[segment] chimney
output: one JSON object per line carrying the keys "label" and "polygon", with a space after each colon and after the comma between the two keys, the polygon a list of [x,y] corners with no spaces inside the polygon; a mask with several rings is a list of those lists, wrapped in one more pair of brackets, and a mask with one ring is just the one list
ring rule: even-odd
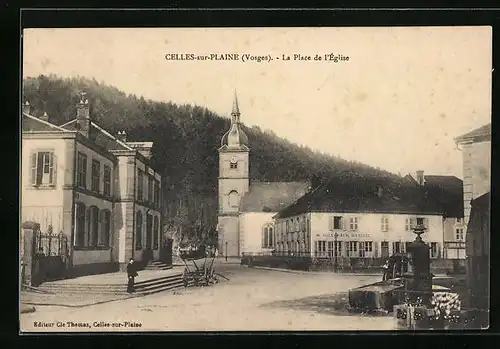
{"label": "chimney", "polygon": [[39,117],[39,119],[44,121],[47,122],[49,121],[49,117],[47,113],[45,112],[44,112],[43,116]]}
{"label": "chimney", "polygon": [[90,134],[90,124],[91,122],[89,110],[89,104],[88,99],[85,98],[86,93],[80,93],[81,98],[77,105],[77,115],[76,122],[77,130],[82,134],[88,138]]}
{"label": "chimney", "polygon": [[417,177],[416,179],[418,184],[420,185],[424,185],[424,172],[423,170],[420,170],[416,171],[416,177]]}
{"label": "chimney", "polygon": [[24,103],[21,103],[22,113],[25,114],[29,114],[31,109],[31,105],[30,105],[29,101],[27,101],[23,104]]}
{"label": "chimney", "polygon": [[126,143],[127,141],[127,135],[125,131],[118,131],[117,138],[119,140],[122,142]]}

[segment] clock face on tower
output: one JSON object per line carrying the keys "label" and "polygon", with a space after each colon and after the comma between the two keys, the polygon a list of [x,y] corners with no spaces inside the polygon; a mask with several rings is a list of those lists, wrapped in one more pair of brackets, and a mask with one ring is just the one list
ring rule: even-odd
{"label": "clock face on tower", "polygon": [[230,163],[232,164],[236,164],[237,162],[236,156],[235,158],[234,156],[230,158]]}

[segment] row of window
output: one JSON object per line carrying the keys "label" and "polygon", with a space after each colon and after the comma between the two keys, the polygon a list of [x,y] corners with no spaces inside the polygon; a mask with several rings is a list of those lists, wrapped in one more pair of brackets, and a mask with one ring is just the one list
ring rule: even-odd
{"label": "row of window", "polygon": [[275,247],[277,252],[280,253],[284,253],[284,252],[296,254],[307,253],[309,252],[309,245],[307,241],[289,241],[285,242],[278,242]]}
{"label": "row of window", "polygon": [[[277,230],[278,234],[303,231],[302,232],[310,231],[310,220],[305,217],[296,217],[277,222]],[[345,230],[356,231],[358,230],[360,218],[358,217],[349,217],[335,216],[330,218],[329,223],[329,230]],[[428,228],[428,219],[421,217],[410,217],[405,220],[405,231],[411,231],[418,225],[422,225]],[[380,222],[381,231],[385,232],[389,231],[389,217],[383,215]]]}
{"label": "row of window", "polygon": [[[91,179],[90,188],[88,188],[87,183],[87,176],[88,162],[87,155],[81,152],[78,152],[77,159],[77,186],[84,189],[90,189],[92,192],[100,194],[100,193],[106,196],[111,196],[111,170],[110,166],[103,165],[103,174],[101,178],[101,162],[96,159],[92,159],[91,164]],[[101,193],[101,179],[103,184]]]}
{"label": "row of window", "polygon": [[[335,216],[330,218],[329,225],[329,230],[346,230],[357,231],[358,229],[359,217],[349,217],[347,222],[345,222],[345,218],[341,216]],[[410,217],[405,219],[405,231],[411,231],[418,225],[422,225],[428,229],[428,219],[423,217]],[[388,232],[390,227],[389,222],[389,217],[383,215],[380,219],[380,228],[382,232]]]}
{"label": "row of window", "polygon": [[[378,249],[378,244],[372,241],[315,241],[314,248],[314,255],[318,257],[332,257],[337,256],[344,257],[367,258],[381,257],[386,258],[390,256],[389,246],[389,242],[385,241],[380,243],[380,249]],[[392,254],[397,253],[406,253],[408,242],[398,242],[392,242]],[[439,244],[436,242],[430,242],[430,258],[439,258],[440,256]]]}
{"label": "row of window", "polygon": [[[147,202],[152,203],[158,207],[159,207],[160,197],[160,181],[154,178],[154,176],[146,173],[142,170],[138,168],[137,184],[138,184],[137,188],[137,192],[138,200]],[[144,186],[145,178],[147,179],[147,191],[144,190]]]}
{"label": "row of window", "polygon": [[[158,216],[154,216],[146,213],[146,231],[145,229],[146,236],[146,240],[145,249],[158,249],[159,243],[159,236],[160,238],[159,229],[160,229]],[[135,250],[143,250],[143,213],[137,210],[136,215],[135,243]]]}
{"label": "row of window", "polygon": [[111,217],[111,212],[108,210],[100,210],[95,206],[86,207],[83,203],[77,203],[75,215],[76,224],[75,239],[74,245],[78,248],[92,248],[99,247],[108,248],[110,243]]}

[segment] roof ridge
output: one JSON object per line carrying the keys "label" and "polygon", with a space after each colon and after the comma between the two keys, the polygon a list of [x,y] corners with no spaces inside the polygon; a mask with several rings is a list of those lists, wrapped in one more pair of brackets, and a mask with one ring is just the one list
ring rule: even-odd
{"label": "roof ridge", "polygon": [[107,136],[111,138],[119,144],[123,146],[128,150],[134,150],[133,148],[129,146],[125,143],[121,141],[110,133],[105,130],[94,122],[92,121],[91,120],[91,125],[95,127],[100,131]]}
{"label": "roof ridge", "polygon": [[73,119],[59,126],[62,127],[69,125],[71,123],[76,121],[78,119]]}
{"label": "roof ridge", "polygon": [[21,113],[25,116],[29,118],[37,121],[48,126],[58,129],[59,131],[68,132],[72,132],[68,130],[56,125],[51,123],[47,121],[41,120],[41,119],[26,113]]}

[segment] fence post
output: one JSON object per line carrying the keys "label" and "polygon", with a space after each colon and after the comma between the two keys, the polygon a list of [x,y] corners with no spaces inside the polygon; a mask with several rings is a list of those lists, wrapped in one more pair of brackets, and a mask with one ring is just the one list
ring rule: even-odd
{"label": "fence post", "polygon": [[30,286],[32,285],[32,272],[34,252],[35,234],[39,229],[40,225],[38,223],[27,221],[22,224],[23,234],[23,250],[24,252],[21,258],[23,265],[24,273],[24,280],[21,280],[22,284]]}

